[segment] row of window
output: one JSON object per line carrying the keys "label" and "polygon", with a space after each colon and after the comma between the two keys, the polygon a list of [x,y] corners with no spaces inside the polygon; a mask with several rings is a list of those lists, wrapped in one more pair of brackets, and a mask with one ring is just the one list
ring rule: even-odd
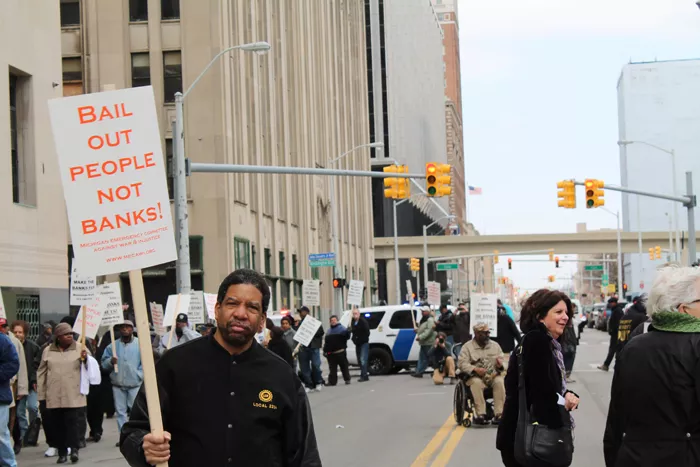
{"label": "row of window", "polygon": [[[80,26],[81,22],[80,0],[61,0],[60,7],[60,11],[61,27],[69,27]],[[141,22],[148,21],[148,0],[129,0],[129,20],[132,22]],[[180,18],[180,0],[161,0],[161,20],[175,20]]]}
{"label": "row of window", "polygon": [[[169,103],[174,102],[174,96],[176,92],[182,92],[182,59],[180,51],[165,51],[163,54],[163,92],[164,102]],[[131,53],[131,69],[132,87],[151,86],[150,61],[149,53]],[[82,89],[82,62],[80,57],[65,57],[63,60],[63,79],[64,85],[80,84]]]}

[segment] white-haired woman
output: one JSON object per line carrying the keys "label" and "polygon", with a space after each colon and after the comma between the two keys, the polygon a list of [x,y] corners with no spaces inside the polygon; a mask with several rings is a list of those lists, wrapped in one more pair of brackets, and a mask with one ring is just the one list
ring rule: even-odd
{"label": "white-haired woman", "polygon": [[682,267],[660,269],[652,287],[647,305],[653,319],[649,332],[630,340],[618,357],[611,393],[611,399],[604,439],[606,467],[653,467],[660,466],[687,467],[700,465],[700,268]]}

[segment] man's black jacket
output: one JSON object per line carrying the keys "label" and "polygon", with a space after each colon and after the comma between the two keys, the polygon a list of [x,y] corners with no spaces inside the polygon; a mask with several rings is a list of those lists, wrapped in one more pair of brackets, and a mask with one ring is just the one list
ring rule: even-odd
{"label": "man's black jacket", "polygon": [[29,388],[31,389],[33,385],[37,384],[37,371],[41,362],[42,354],[42,348],[30,339],[25,339],[23,345],[27,367]]}
{"label": "man's black jacket", "polygon": [[608,323],[608,331],[609,335],[617,337],[620,319],[621,319],[624,313],[624,309],[623,309],[622,305],[616,304],[611,310],[611,312]]}
{"label": "man's black jacket", "polygon": [[370,332],[369,324],[366,319],[362,316],[360,316],[356,325],[354,320],[351,321],[351,326],[352,340],[356,347],[358,347],[364,344],[369,342]]}
{"label": "man's black jacket", "polygon": [[[194,340],[170,350],[161,358],[156,368],[164,429],[171,434],[169,467],[221,466],[252,467],[320,467],[321,463],[316,441],[311,413],[305,390],[290,365],[255,342],[250,349],[232,357],[211,335]],[[143,437],[151,431],[144,388],[142,387],[133,405],[130,419],[123,427],[120,439],[121,452],[131,466],[147,467],[142,447]]]}

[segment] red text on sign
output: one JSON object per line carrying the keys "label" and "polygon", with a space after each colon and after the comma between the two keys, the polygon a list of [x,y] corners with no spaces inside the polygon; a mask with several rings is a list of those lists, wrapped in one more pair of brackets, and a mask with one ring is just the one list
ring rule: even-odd
{"label": "red text on sign", "polygon": [[124,213],[106,216],[96,219],[86,219],[81,222],[83,234],[87,235],[105,231],[110,231],[119,229],[125,227],[129,227],[152,222],[162,219],[162,211],[161,204],[159,201],[156,206],[151,206],[147,208],[129,211]]}
{"label": "red text on sign", "polygon": [[139,170],[156,166],[152,151],[141,156],[133,156],[83,165],[78,166],[74,166],[69,169],[71,181],[75,181],[78,176],[82,175],[86,175],[88,179],[95,178],[105,175],[112,175],[116,173],[122,173],[128,170]]}
{"label": "red text on sign", "polygon": [[101,205],[104,201],[115,202],[115,196],[119,200],[125,200],[130,198],[134,193],[136,197],[141,197],[140,188],[143,182],[139,182],[121,186],[115,188],[110,188],[106,191],[101,189],[97,190],[98,201]]}
{"label": "red text on sign", "polygon": [[88,145],[91,149],[96,150],[102,149],[105,144],[109,147],[115,147],[121,144],[123,135],[125,140],[125,144],[130,144],[131,142],[129,137],[133,129],[128,129],[114,132],[114,136],[108,133],[103,136],[101,135],[95,135],[91,136],[88,140]]}
{"label": "red text on sign", "polygon": [[98,107],[90,106],[77,107],[80,124],[84,124],[127,117],[132,116],[132,112],[127,111],[123,102],[111,105]]}

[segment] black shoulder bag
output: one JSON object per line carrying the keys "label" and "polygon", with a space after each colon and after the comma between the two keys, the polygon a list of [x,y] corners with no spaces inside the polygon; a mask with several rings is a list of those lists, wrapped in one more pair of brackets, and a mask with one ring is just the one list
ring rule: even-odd
{"label": "black shoulder bag", "polygon": [[526,467],[567,467],[571,465],[573,454],[573,439],[569,415],[563,407],[559,407],[566,419],[566,423],[560,428],[550,428],[544,425],[536,424],[531,415],[527,405],[522,346],[518,350],[519,404],[519,411],[515,439],[514,453],[517,462]]}

